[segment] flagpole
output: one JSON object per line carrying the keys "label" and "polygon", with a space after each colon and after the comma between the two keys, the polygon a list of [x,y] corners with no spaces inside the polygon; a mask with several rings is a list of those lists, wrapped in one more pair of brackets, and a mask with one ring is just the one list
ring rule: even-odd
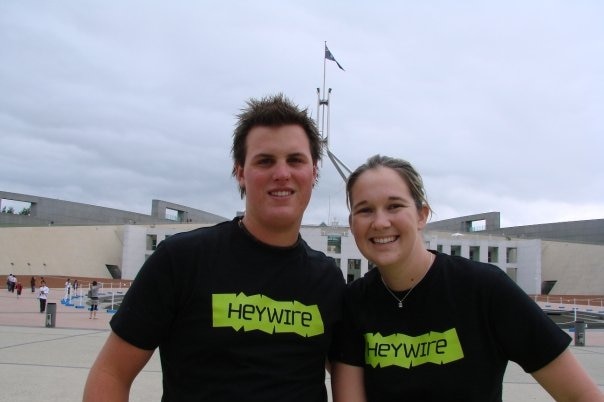
{"label": "flagpole", "polygon": [[[323,51],[324,59],[323,84],[322,98],[321,100],[324,105],[325,90],[326,80],[326,59],[325,55],[327,50],[326,41],[324,41],[324,53]],[[323,107],[321,111],[322,112],[321,117],[321,129],[323,130],[322,134],[324,139],[326,143],[327,146],[328,142],[328,132],[325,132],[325,107]],[[329,107],[328,104],[327,107]]]}
{"label": "flagpole", "polygon": [[324,53],[323,51],[324,58],[324,62],[323,81],[323,96],[325,93],[326,73],[326,57],[325,57],[327,49],[326,42],[325,40],[324,42]]}

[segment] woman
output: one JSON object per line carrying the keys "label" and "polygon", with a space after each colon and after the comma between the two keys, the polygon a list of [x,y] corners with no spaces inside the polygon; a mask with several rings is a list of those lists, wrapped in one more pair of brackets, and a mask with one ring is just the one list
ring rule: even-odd
{"label": "woman", "polygon": [[339,349],[332,375],[334,402],[377,401],[501,401],[503,377],[508,360],[515,361],[534,377],[556,400],[583,401],[602,401],[602,394],[568,349],[570,337],[556,326],[526,294],[499,267],[426,250],[422,232],[431,212],[420,176],[407,161],[376,155],[354,171],[347,181],[347,199],[350,210],[350,227],[360,252],[378,267],[350,285],[347,289],[343,330],[336,341]]}

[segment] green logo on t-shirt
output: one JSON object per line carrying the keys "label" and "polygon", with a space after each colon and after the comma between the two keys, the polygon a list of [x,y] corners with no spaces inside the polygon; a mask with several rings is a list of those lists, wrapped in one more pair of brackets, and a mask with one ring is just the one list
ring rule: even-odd
{"label": "green logo on t-shirt", "polygon": [[308,337],[323,334],[324,330],[323,322],[317,305],[307,306],[296,301],[276,301],[263,295],[255,295],[249,296],[241,294],[214,294],[212,297],[213,327],[231,327],[237,330],[243,327],[245,331],[258,330],[268,333],[295,333],[299,335]]}
{"label": "green logo on t-shirt", "polygon": [[399,334],[384,336],[378,333],[374,334],[369,333],[365,334],[365,362],[374,367],[380,366],[384,367],[393,365],[408,368],[427,363],[439,364],[446,364],[461,359],[464,355],[456,330],[453,328],[442,333],[432,332],[415,337]]}

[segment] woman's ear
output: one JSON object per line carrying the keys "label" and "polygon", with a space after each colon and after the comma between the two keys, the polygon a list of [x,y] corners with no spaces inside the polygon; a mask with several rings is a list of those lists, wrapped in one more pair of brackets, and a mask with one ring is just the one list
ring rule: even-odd
{"label": "woman's ear", "polygon": [[418,222],[418,227],[420,230],[424,229],[427,223],[429,216],[430,212],[430,208],[425,204],[423,204],[421,208],[418,212],[419,221]]}

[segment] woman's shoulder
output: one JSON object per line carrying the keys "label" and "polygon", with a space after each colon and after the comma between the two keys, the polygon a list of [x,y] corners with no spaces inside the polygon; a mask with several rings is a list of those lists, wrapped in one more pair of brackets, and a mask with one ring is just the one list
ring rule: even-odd
{"label": "woman's shoulder", "polygon": [[482,287],[490,285],[495,286],[499,285],[505,282],[509,281],[509,277],[503,269],[491,263],[476,261],[460,256],[452,256],[438,252],[437,257],[437,266],[441,275],[445,277],[446,281],[452,282],[457,281],[461,281],[465,283],[475,283]]}

